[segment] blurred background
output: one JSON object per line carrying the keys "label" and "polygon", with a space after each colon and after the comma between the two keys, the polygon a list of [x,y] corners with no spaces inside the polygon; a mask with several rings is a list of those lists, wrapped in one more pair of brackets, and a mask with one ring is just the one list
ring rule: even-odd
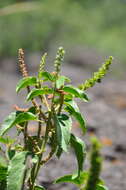
{"label": "blurred background", "polygon": [[[35,74],[37,71],[41,57],[44,52],[48,52],[47,67],[49,70],[53,70],[52,65],[58,46],[63,46],[66,51],[65,61],[63,65],[63,73],[72,78],[72,81],[75,85],[80,83],[91,75],[109,55],[113,56],[114,60],[109,73],[103,81],[103,83],[98,85],[88,91],[91,101],[83,105],[80,105],[82,112],[87,119],[88,132],[93,132],[100,137],[104,144],[103,152],[103,156],[105,160],[103,168],[102,176],[111,190],[126,190],[126,183],[125,179],[126,175],[126,167],[125,163],[126,155],[126,85],[126,52],[126,0],[40,0],[0,0],[0,113],[0,121],[12,110],[14,104],[24,106],[24,98],[25,92],[23,92],[17,96],[15,90],[16,83],[21,77],[18,68],[17,54],[19,48],[23,48],[25,51],[25,60],[28,66],[30,74]],[[55,165],[55,160],[49,163],[45,169],[45,173],[42,179],[40,173],[40,182],[44,184],[50,190],[49,181],[53,180],[54,176],[58,176],[63,175],[65,171],[69,173],[73,168],[72,161],[72,157],[69,155],[62,158],[61,162],[57,166],[57,170],[54,171]],[[61,190],[69,188],[67,186],[55,187],[55,189],[57,188]],[[79,136],[81,135],[75,124],[75,130]],[[63,160],[67,158],[67,163]],[[73,189],[77,189],[76,188],[68,186]]]}

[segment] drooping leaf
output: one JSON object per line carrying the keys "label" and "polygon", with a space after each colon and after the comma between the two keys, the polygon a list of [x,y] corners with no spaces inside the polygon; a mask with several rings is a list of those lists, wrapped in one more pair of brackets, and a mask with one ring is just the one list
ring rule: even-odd
{"label": "drooping leaf", "polygon": [[12,112],[4,121],[2,125],[2,128],[0,130],[0,136],[2,136],[11,128],[15,125],[21,123],[25,122],[29,120],[37,120],[37,116],[29,112],[22,112],[17,115],[17,112]]}
{"label": "drooping leaf", "polygon": [[57,142],[60,147],[65,151],[67,151],[68,146],[70,139],[70,134],[72,123],[71,117],[70,119],[67,115],[63,114],[59,115],[59,116],[55,114],[54,115],[54,121],[56,128],[56,132]]}
{"label": "drooping leaf", "polygon": [[83,171],[83,164],[85,159],[86,153],[85,143],[79,138],[74,136],[75,135],[71,134],[71,140],[70,138],[71,145],[73,148],[77,159],[78,165],[78,176],[80,176],[80,172]]}
{"label": "drooping leaf", "polygon": [[77,102],[75,102],[72,100],[68,101],[63,102],[68,106],[64,109],[71,114],[73,117],[74,115],[74,118],[78,121],[83,132],[85,135],[86,129],[86,124],[84,119],[80,112],[80,111],[76,103]]}
{"label": "drooping leaf", "polygon": [[35,186],[35,190],[45,190],[45,188],[41,186]]}
{"label": "drooping leaf", "polygon": [[106,186],[102,185],[101,186],[100,184],[96,186],[96,190],[108,190],[108,188]]}
{"label": "drooping leaf", "polygon": [[63,152],[63,149],[59,146],[57,150],[56,155],[58,159],[60,158]]}
{"label": "drooping leaf", "polygon": [[58,89],[62,87],[63,85],[64,87],[65,82],[70,82],[70,79],[64,76],[59,76],[59,77],[56,81],[56,88],[58,88]]}
{"label": "drooping leaf", "polygon": [[71,86],[65,86],[63,89],[64,91],[69,93],[73,95],[73,96],[81,99],[85,101],[85,102],[89,101],[89,100],[88,96],[84,93],[84,91],[79,89],[79,88]]}
{"label": "drooping leaf", "polygon": [[79,108],[77,104],[74,100],[66,100],[64,103],[68,106],[74,109],[76,113],[77,112],[80,112]]}
{"label": "drooping leaf", "polygon": [[80,187],[84,184],[85,184],[88,177],[88,172],[82,171],[84,172],[80,172],[80,176],[77,177],[73,177],[73,174],[69,175],[66,175],[59,178],[54,181],[54,184],[61,183],[68,183],[66,182],[71,183],[77,185],[79,187]]}
{"label": "drooping leaf", "polygon": [[16,154],[12,159],[9,164],[8,170],[7,185],[7,190],[21,190],[22,188],[25,172],[26,166],[25,161],[26,163],[26,159],[28,152],[24,151],[26,152],[21,152]]}
{"label": "drooping leaf", "polygon": [[53,90],[49,88],[43,88],[41,89],[32,89],[28,95],[27,96],[27,101],[31,100],[32,99],[37,96],[45,94],[49,94],[53,93]]}
{"label": "drooping leaf", "polygon": [[16,87],[16,91],[17,93],[22,89],[27,87],[28,86],[32,85],[33,86],[37,84],[37,80],[36,77],[26,77],[22,79],[18,82],[18,83]]}

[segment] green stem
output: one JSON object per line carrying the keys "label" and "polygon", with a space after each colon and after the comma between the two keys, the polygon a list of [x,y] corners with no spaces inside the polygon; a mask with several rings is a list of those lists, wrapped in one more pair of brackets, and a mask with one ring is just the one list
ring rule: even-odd
{"label": "green stem", "polygon": [[60,98],[61,102],[60,100],[60,106],[58,112],[59,115],[61,112],[64,100],[64,95],[62,94],[61,93]]}
{"label": "green stem", "polygon": [[[41,124],[43,123],[39,122],[41,121],[41,114],[39,114],[39,120],[40,120],[38,123],[38,128],[37,137],[40,138],[41,132],[41,126],[42,128]],[[41,109],[41,104],[39,107],[40,111]]]}
{"label": "green stem", "polygon": [[31,176],[31,184],[32,184],[30,188],[30,190],[34,190],[35,181],[37,177],[39,170],[41,166],[41,162],[42,158],[45,148],[46,145],[48,140],[48,135],[50,127],[51,117],[51,112],[49,112],[49,115],[46,127],[45,138],[43,140],[39,156],[39,160],[38,160],[37,164],[35,164],[34,168],[33,166],[32,172],[33,176]]}
{"label": "green stem", "polygon": [[27,143],[28,131],[28,122],[26,122],[24,128],[24,149],[27,149]]}

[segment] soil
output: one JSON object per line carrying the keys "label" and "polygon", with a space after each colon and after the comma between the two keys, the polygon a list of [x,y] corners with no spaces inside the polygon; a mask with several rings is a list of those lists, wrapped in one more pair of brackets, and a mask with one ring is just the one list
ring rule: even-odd
{"label": "soil", "polygon": [[[126,190],[126,162],[125,164],[126,156],[126,96],[126,92],[125,81],[121,80],[113,79],[112,75],[110,71],[101,84],[98,84],[87,92],[90,98],[90,102],[86,103],[78,102],[81,110],[86,119],[88,131],[87,137],[83,137],[77,124],[75,123],[73,127],[74,132],[80,137],[89,145],[89,138],[90,134],[94,133],[100,138],[103,144],[102,153],[104,159],[102,172],[101,176],[105,181],[110,190]],[[24,107],[25,103],[24,94],[25,96],[25,91],[24,91],[17,95],[15,89],[16,84],[21,77],[17,71],[17,65],[15,68],[16,60],[7,61],[7,59],[1,63],[0,78],[0,122],[8,114],[13,110],[13,105],[16,104],[19,106]],[[64,154],[59,161],[55,158],[48,162],[41,172],[39,176],[39,182],[50,190],[66,190],[68,189],[75,190],[78,189],[74,186],[69,184],[57,185],[52,185],[51,183],[55,178],[63,175],[68,174],[77,169],[75,167],[76,162],[72,150],[68,154]],[[76,85],[81,83],[81,81],[91,76],[92,71],[89,66],[85,68],[85,65],[71,62],[70,64],[64,63],[63,70],[63,74],[72,78],[72,82]],[[36,72],[37,65],[32,65],[31,74]],[[86,163],[84,167],[87,167],[88,159],[87,159]],[[14,135],[13,130],[10,135]],[[34,60],[34,58],[31,59]]]}

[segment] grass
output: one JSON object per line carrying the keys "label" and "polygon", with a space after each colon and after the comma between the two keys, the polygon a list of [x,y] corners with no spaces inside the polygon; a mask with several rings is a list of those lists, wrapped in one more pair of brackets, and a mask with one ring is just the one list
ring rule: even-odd
{"label": "grass", "polygon": [[[55,0],[55,4],[50,0],[44,1],[36,1],[36,3],[40,3],[39,5],[39,9],[26,12],[20,11],[20,5],[19,8],[19,13],[13,13],[6,15],[0,17],[0,26],[1,30],[0,41],[0,56],[4,56],[7,55],[11,56],[16,55],[17,51],[16,50],[21,47],[25,48],[28,51],[39,51],[43,49],[49,50],[50,46],[58,43],[70,48],[73,46],[77,46],[81,45],[93,48],[98,50],[99,52],[107,54],[111,54],[115,57],[119,57],[122,62],[125,62],[126,58],[125,49],[125,42],[126,24],[125,25],[126,12],[125,11],[126,5],[125,1],[111,0],[112,1],[104,0],[100,1],[98,0],[92,1],[88,0],[86,4],[84,1],[66,0]],[[1,3],[0,7],[7,5],[6,0],[5,3]],[[16,2],[14,0],[10,3]]]}

